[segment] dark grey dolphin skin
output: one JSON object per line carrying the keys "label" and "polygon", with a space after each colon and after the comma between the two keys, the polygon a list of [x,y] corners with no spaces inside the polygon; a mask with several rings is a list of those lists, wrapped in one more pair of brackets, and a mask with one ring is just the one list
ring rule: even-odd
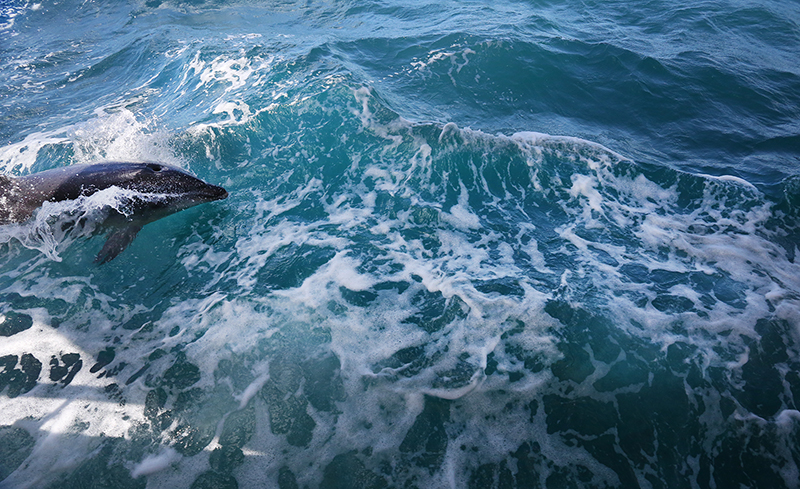
{"label": "dark grey dolphin skin", "polygon": [[143,195],[133,200],[131,216],[114,215],[116,223],[111,223],[115,229],[95,259],[98,263],[105,263],[113,259],[131,243],[142,226],[173,213],[201,203],[224,199],[229,195],[224,188],[209,184],[180,169],[159,163],[141,163],[109,162],[97,164],[68,166],[19,177],[0,176],[0,225],[24,222],[46,201],[54,202],[72,200],[112,187],[131,190]]}

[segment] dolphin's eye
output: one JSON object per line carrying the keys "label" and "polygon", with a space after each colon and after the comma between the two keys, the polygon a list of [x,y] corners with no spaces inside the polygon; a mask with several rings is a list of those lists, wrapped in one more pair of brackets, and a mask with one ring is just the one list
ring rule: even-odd
{"label": "dolphin's eye", "polygon": [[145,166],[150,169],[156,172],[158,172],[162,170],[163,168],[163,166],[158,164],[153,163],[149,163]]}

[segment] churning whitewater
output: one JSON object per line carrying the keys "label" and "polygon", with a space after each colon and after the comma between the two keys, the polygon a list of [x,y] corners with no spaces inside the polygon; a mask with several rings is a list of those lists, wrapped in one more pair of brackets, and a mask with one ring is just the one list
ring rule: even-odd
{"label": "churning whitewater", "polygon": [[787,487],[800,486],[800,267],[797,262],[800,208],[798,157],[800,9],[782,4],[646,2],[642,5],[575,2],[271,2],[32,2],[0,0],[0,170],[14,180],[57,168],[117,161],[159,162],[225,188],[229,196],[151,220],[113,261],[98,266],[108,215],[130,216],[134,190],[112,186],[71,200],[45,201],[27,219],[0,225],[0,488],[74,487],[327,488]]}

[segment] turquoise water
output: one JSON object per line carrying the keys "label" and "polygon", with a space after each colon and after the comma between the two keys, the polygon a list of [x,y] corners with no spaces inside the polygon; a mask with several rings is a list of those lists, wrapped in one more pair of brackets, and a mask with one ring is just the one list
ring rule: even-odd
{"label": "turquoise water", "polygon": [[92,262],[105,240],[98,221],[118,200],[112,190],[78,201],[46,205],[28,222],[0,227],[0,487],[554,488],[567,487],[799,487],[800,473],[800,269],[796,261],[800,212],[800,5],[796,2],[567,2],[284,1],[266,2],[174,1],[117,2],[0,0],[0,165],[6,174],[22,175],[51,168],[104,161],[159,161],[183,168],[231,193],[227,200],[200,205],[148,224],[123,254],[101,267]]}

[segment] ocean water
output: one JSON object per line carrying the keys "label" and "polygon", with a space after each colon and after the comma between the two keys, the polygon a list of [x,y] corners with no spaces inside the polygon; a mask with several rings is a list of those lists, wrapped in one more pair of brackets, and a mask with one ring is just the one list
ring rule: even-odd
{"label": "ocean water", "polygon": [[92,263],[105,238],[97,224],[120,199],[114,189],[78,201],[45,204],[29,222],[0,226],[0,488],[634,488],[797,488],[800,484],[800,97],[800,6],[799,2],[526,0],[470,1],[381,0],[187,1],[0,0],[0,169],[9,176],[100,161],[158,161],[178,166],[228,190],[229,199],[193,207],[145,226],[128,249],[106,265]]}

